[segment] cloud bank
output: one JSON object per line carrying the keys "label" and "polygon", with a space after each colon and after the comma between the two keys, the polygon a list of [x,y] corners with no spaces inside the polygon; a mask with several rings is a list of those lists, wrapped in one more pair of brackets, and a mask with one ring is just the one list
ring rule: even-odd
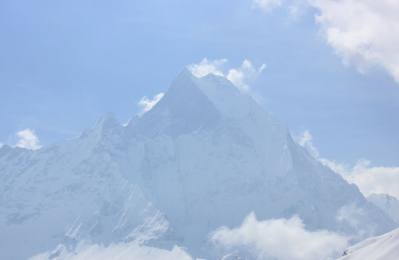
{"label": "cloud bank", "polygon": [[36,150],[41,148],[40,140],[39,139],[33,130],[29,129],[25,129],[16,133],[16,138],[17,136],[18,140],[15,146],[20,148],[32,150]]}
{"label": "cloud bank", "polygon": [[387,194],[399,198],[399,167],[393,167],[371,166],[371,162],[366,160],[360,160],[352,167],[325,158],[321,158],[317,149],[313,143],[313,137],[309,131],[304,131],[297,139],[298,144],[302,146],[323,164],[342,176],[346,180],[350,183],[356,184],[360,190],[366,197],[374,193]]}
{"label": "cloud bank", "polygon": [[337,162],[325,159],[321,159],[321,162],[336,172],[342,175],[348,182],[356,184],[360,190],[366,197],[374,193],[381,194],[387,194],[399,198],[399,167],[391,167],[375,166],[371,166],[371,162],[366,160],[360,160],[352,167],[337,163]]}
{"label": "cloud bank", "polygon": [[228,59],[223,59],[209,60],[205,57],[202,61],[196,64],[191,64],[187,66],[193,75],[199,78],[211,74],[224,77],[230,81],[235,86],[240,90],[246,92],[250,91],[250,84],[256,80],[264,70],[267,66],[264,64],[257,68],[253,65],[251,61],[246,58],[239,67],[235,68],[225,69]]}
{"label": "cloud bank", "polygon": [[300,217],[293,217],[289,219],[274,219],[261,221],[257,220],[255,214],[251,212],[246,218],[240,227],[231,229],[223,226],[212,235],[211,240],[216,246],[230,250],[235,250],[239,249],[244,250],[253,257],[257,259],[301,260],[311,260],[328,259],[340,255],[347,245],[347,238],[328,231],[307,231]]}

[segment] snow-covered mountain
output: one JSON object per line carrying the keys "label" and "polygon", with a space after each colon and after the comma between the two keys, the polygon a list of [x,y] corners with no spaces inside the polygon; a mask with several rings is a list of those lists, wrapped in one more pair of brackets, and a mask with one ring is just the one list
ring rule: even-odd
{"label": "snow-covered mountain", "polygon": [[380,236],[370,238],[355,245],[346,250],[343,257],[339,259],[342,260],[395,260],[399,259],[399,229],[395,229],[395,230]]}
{"label": "snow-covered mountain", "polygon": [[368,199],[368,200],[383,211],[393,220],[399,225],[399,200],[395,197],[391,196],[387,194],[372,194],[366,198]]}
{"label": "snow-covered mountain", "polygon": [[157,238],[150,243],[161,246],[182,245],[195,257],[212,257],[209,233],[221,226],[238,226],[249,213],[254,212],[259,219],[282,218],[298,215],[311,230],[326,229],[349,235],[356,239],[382,233],[392,229],[395,224],[386,214],[365,199],[356,186],[347,183],[340,176],[321,164],[293,141],[288,130],[269,114],[248,95],[239,91],[225,78],[212,75],[197,78],[185,70],[174,81],[164,96],[153,109],[141,116],[134,117],[127,126],[122,126],[109,116],[101,120],[93,129],[86,131],[78,138],[64,143],[35,151],[31,151],[3,146],[0,151],[0,259],[24,259],[32,255],[55,247],[60,243],[72,245],[83,239],[104,244],[113,242]]}

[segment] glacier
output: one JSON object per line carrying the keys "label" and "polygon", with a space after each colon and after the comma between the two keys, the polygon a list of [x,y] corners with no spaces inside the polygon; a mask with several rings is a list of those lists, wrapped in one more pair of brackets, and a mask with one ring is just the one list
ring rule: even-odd
{"label": "glacier", "polygon": [[33,151],[5,145],[0,148],[0,259],[25,259],[33,255],[55,248],[61,244],[67,247],[73,247],[83,240],[106,245],[123,241],[137,241],[161,248],[171,249],[176,245],[186,249],[192,256],[211,259],[216,258],[218,253],[209,241],[210,233],[221,226],[232,227],[238,226],[251,211],[261,220],[299,216],[310,230],[324,229],[348,236],[355,241],[392,230],[397,224],[380,209],[368,201],[354,184],[349,184],[333,171],[323,165],[292,139],[290,131],[247,94],[240,91],[224,78],[210,74],[199,79],[184,69],[172,83],[161,100],[149,112],[133,117],[126,126],[122,126],[112,115],[105,116],[92,128],[83,132],[78,138]]}

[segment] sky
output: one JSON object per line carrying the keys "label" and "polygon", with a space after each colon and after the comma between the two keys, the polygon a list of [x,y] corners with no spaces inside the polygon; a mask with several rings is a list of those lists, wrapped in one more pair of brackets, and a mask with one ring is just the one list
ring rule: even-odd
{"label": "sky", "polygon": [[0,143],[19,146],[27,145],[36,149],[73,138],[85,129],[92,127],[102,115],[111,112],[123,123],[136,114],[141,113],[140,106],[166,90],[173,79],[186,66],[198,64],[206,58],[209,63],[224,60],[220,65],[227,71],[241,67],[246,59],[257,71],[248,84],[251,92],[264,107],[290,128],[294,137],[300,137],[305,133],[310,133],[312,143],[323,158],[351,165],[364,159],[377,166],[394,167],[399,166],[399,32],[398,5],[389,0],[376,1],[370,0],[301,0],[165,1],[157,0],[139,1],[117,0],[113,1],[95,0],[0,0]]}

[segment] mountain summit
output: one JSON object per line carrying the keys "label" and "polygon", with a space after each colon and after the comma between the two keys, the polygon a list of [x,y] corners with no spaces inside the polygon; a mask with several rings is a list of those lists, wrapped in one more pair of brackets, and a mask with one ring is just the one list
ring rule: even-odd
{"label": "mountain summit", "polygon": [[[354,185],[347,184],[340,176],[324,166],[293,141],[288,130],[261,107],[248,95],[241,92],[223,77],[209,75],[198,79],[185,69],[173,82],[164,96],[151,110],[133,120],[125,128],[110,118],[104,119],[93,129],[86,132],[76,139],[62,144],[27,153],[5,148],[0,154],[0,259],[24,259],[36,253],[53,248],[60,243],[72,245],[83,239],[97,242],[106,243],[136,239],[144,232],[161,246],[176,244],[184,246],[197,257],[209,257],[213,254],[208,239],[210,232],[222,226],[238,226],[249,213],[254,212],[259,219],[287,218],[298,214],[309,229],[328,229],[356,237],[378,234],[390,230],[394,224],[383,212],[368,202]],[[21,249],[21,236],[26,245]]]}

